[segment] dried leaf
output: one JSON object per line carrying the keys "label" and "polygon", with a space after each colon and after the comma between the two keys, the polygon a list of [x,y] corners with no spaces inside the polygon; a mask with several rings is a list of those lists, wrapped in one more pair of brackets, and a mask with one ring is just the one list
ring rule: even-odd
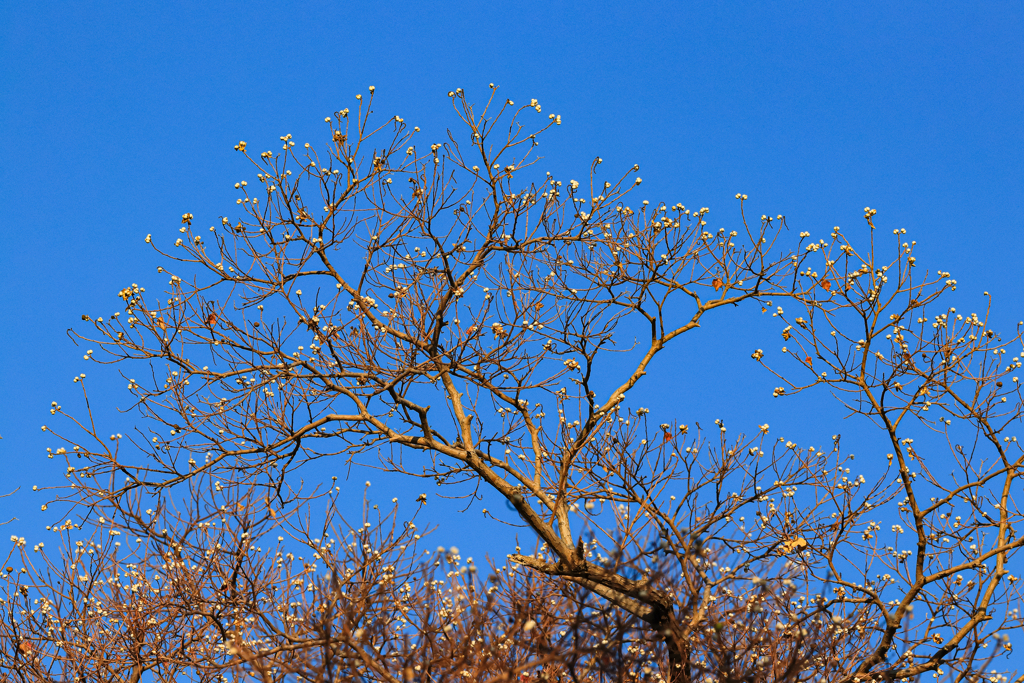
{"label": "dried leaf", "polygon": [[721,277],[717,276],[712,281],[713,288],[717,291],[723,286],[723,281]]}
{"label": "dried leaf", "polygon": [[827,278],[823,277],[818,284],[827,291],[830,291],[832,286],[830,281]]}
{"label": "dried leaf", "polygon": [[781,554],[787,555],[801,550],[807,547],[807,541],[801,537],[787,540],[781,544],[779,549]]}

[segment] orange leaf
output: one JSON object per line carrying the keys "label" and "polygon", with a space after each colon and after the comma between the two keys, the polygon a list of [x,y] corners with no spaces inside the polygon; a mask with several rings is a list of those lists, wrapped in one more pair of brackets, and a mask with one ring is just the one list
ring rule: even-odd
{"label": "orange leaf", "polygon": [[721,288],[723,284],[723,280],[717,275],[712,282],[713,287],[717,292]]}
{"label": "orange leaf", "polygon": [[664,435],[664,442],[666,442],[670,440],[671,438],[671,434],[667,432],[665,432]]}
{"label": "orange leaf", "polygon": [[210,313],[206,319],[206,323],[208,327],[213,327],[216,323],[218,319],[216,313]]}
{"label": "orange leaf", "polygon": [[808,355],[805,360],[805,361],[808,366],[812,365],[812,360],[811,356]]}
{"label": "orange leaf", "polygon": [[830,291],[831,287],[831,282],[827,278],[823,277],[819,283],[821,287],[827,291]]}
{"label": "orange leaf", "polygon": [[798,538],[788,539],[781,544],[779,549],[781,554],[787,555],[807,547],[808,543],[803,537],[796,537]]}

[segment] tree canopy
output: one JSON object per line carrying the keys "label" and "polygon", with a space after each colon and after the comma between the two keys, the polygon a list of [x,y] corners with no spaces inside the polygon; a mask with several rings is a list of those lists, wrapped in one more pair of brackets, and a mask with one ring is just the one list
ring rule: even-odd
{"label": "tree canopy", "polygon": [[[8,568],[0,648],[9,680],[295,680],[510,680],[526,674],[548,680],[777,681],[894,681],[929,675],[1002,680],[1000,661],[1021,618],[1014,556],[1024,540],[1014,490],[1024,460],[1014,432],[1021,419],[1021,329],[998,334],[983,315],[959,313],[946,302],[957,281],[917,263],[905,229],[889,229],[866,207],[863,236],[794,234],[783,216],[749,217],[742,193],[734,218],[709,226],[709,209],[635,200],[639,166],[606,174],[599,158],[575,180],[537,171],[537,139],[562,121],[535,101],[518,105],[492,91],[485,105],[474,105],[461,90],[448,93],[459,121],[444,140],[426,141],[399,116],[380,121],[369,114],[374,92],[325,120],[326,145],[299,144],[286,134],[275,151],[237,144],[256,178],[237,183],[236,211],[209,227],[187,212],[172,248],[159,235],[145,238],[167,261],[168,289],[160,295],[127,285],[113,317],[85,316],[76,334],[96,362],[116,365],[125,378],[139,430],[129,435],[98,433],[93,416],[53,406],[53,456],[66,459],[68,486],[52,490],[49,505],[68,511],[51,554],[16,537]],[[778,320],[782,353],[754,350],[750,361],[775,376],[774,401],[805,391],[836,401],[876,430],[888,446],[884,463],[861,468],[836,435],[822,447],[775,438],[768,424],[732,429],[654,421],[635,399],[652,364],[709,317],[734,308]],[[508,504],[485,513],[494,524],[520,524],[537,546],[495,549],[501,559],[480,569],[452,547],[429,551],[415,517],[367,498],[359,521],[340,516],[336,498],[353,483],[310,481],[311,463],[329,458],[429,480],[472,503],[489,495]]]}

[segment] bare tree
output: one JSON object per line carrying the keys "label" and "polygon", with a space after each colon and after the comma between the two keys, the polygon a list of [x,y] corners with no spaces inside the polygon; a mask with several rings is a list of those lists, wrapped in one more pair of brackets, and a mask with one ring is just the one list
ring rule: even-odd
{"label": "bare tree", "polygon": [[[912,244],[897,230],[886,258],[869,208],[864,245],[835,229],[827,239],[790,238],[784,217],[747,221],[743,194],[734,228],[709,226],[708,209],[630,201],[638,169],[606,177],[597,158],[581,182],[535,171],[537,136],[561,122],[554,113],[534,125],[541,104],[516,105],[493,89],[485,107],[474,107],[461,90],[449,93],[460,122],[445,140],[425,141],[399,117],[371,124],[369,97],[325,120],[331,141],[324,150],[281,136],[282,150],[252,153],[244,141],[235,146],[254,166],[254,187],[237,182],[239,217],[224,217],[204,232],[186,212],[173,249],[154,248],[168,260],[169,289],[161,299],[133,284],[120,291],[123,309],[78,335],[96,362],[121,364],[141,422],[136,435],[102,438],[90,414],[77,419],[53,404],[87,436],[54,432],[70,483],[53,498],[73,507],[58,558],[30,571],[34,590],[64,588],[33,616],[51,662],[97,663],[84,678],[137,681],[142,674],[212,680],[230,668],[267,679],[354,680],[504,680],[531,669],[553,680],[911,680],[929,672],[976,680],[1009,644],[1006,632],[1020,626],[1016,577],[1009,573],[1021,515],[1011,493],[1023,459],[1012,430],[1022,416],[1017,377],[1020,330],[1005,338],[939,301],[957,282],[916,267]],[[855,472],[838,434],[823,448],[770,437],[768,424],[741,433],[650,420],[647,409],[629,406],[654,360],[721,307],[772,313],[784,327],[775,398],[822,388],[879,428],[891,446],[890,466]],[[436,603],[429,572],[459,555],[447,551],[423,567],[412,559],[416,533],[392,516],[342,529],[330,505],[313,532],[313,505],[339,493],[335,483],[306,491],[299,477],[324,457],[429,479],[468,502],[495,495],[516,512],[486,512],[495,523],[522,524],[537,540],[533,553],[516,548],[491,584],[445,575],[449,602]],[[315,553],[301,568],[267,540],[281,529]],[[11,582],[6,637],[12,654],[28,629]],[[158,563],[167,587],[157,592],[134,573]],[[115,533],[140,540],[138,557],[119,552]],[[94,545],[71,542],[87,526]],[[145,594],[127,601],[123,580]],[[126,611],[113,628],[109,604]],[[84,581],[100,594],[75,595]],[[79,575],[88,560],[103,566]]]}

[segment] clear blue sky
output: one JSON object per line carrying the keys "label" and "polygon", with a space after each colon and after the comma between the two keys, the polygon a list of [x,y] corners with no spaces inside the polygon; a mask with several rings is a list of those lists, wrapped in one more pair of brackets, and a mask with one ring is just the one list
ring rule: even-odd
{"label": "clear blue sky", "polygon": [[[285,133],[313,142],[323,139],[323,118],[374,84],[378,113],[399,115],[438,138],[453,119],[445,92],[458,86],[483,99],[492,81],[514,100],[536,98],[565,121],[541,146],[552,170],[583,174],[591,158],[601,156],[609,170],[640,163],[648,198],[708,207],[719,221],[736,220],[735,192],[748,193],[753,213],[786,214],[792,228],[819,233],[861,224],[863,206],[878,208],[880,226],[905,228],[921,243],[919,263],[954,272],[968,306],[983,307],[981,291],[997,292],[996,307],[1007,320],[1024,317],[1018,243],[1024,224],[1024,4],[1013,2],[587,2],[238,2],[7,2],[0,9],[0,119],[9,146],[0,163],[4,212],[0,234],[0,488],[22,491],[0,502],[0,516],[22,518],[7,528],[37,538],[44,522],[30,485],[60,481],[60,463],[44,458],[49,402],[75,405],[72,375],[88,371],[97,409],[112,431],[128,431],[131,420],[112,411],[127,398],[113,370],[86,363],[64,332],[85,312],[104,316],[117,308],[116,292],[133,281],[156,289],[164,282],[142,240],[147,233],[170,234],[187,210],[203,224],[233,207],[232,184],[249,173],[231,146],[241,138],[260,148]],[[724,417],[739,429],[769,419],[805,442],[851,428],[829,412],[805,420],[809,402],[771,402],[771,377],[751,370],[750,350],[766,343],[747,332],[736,317],[708,325],[653,374],[635,402],[686,422]],[[441,523],[453,509],[437,503]]]}

